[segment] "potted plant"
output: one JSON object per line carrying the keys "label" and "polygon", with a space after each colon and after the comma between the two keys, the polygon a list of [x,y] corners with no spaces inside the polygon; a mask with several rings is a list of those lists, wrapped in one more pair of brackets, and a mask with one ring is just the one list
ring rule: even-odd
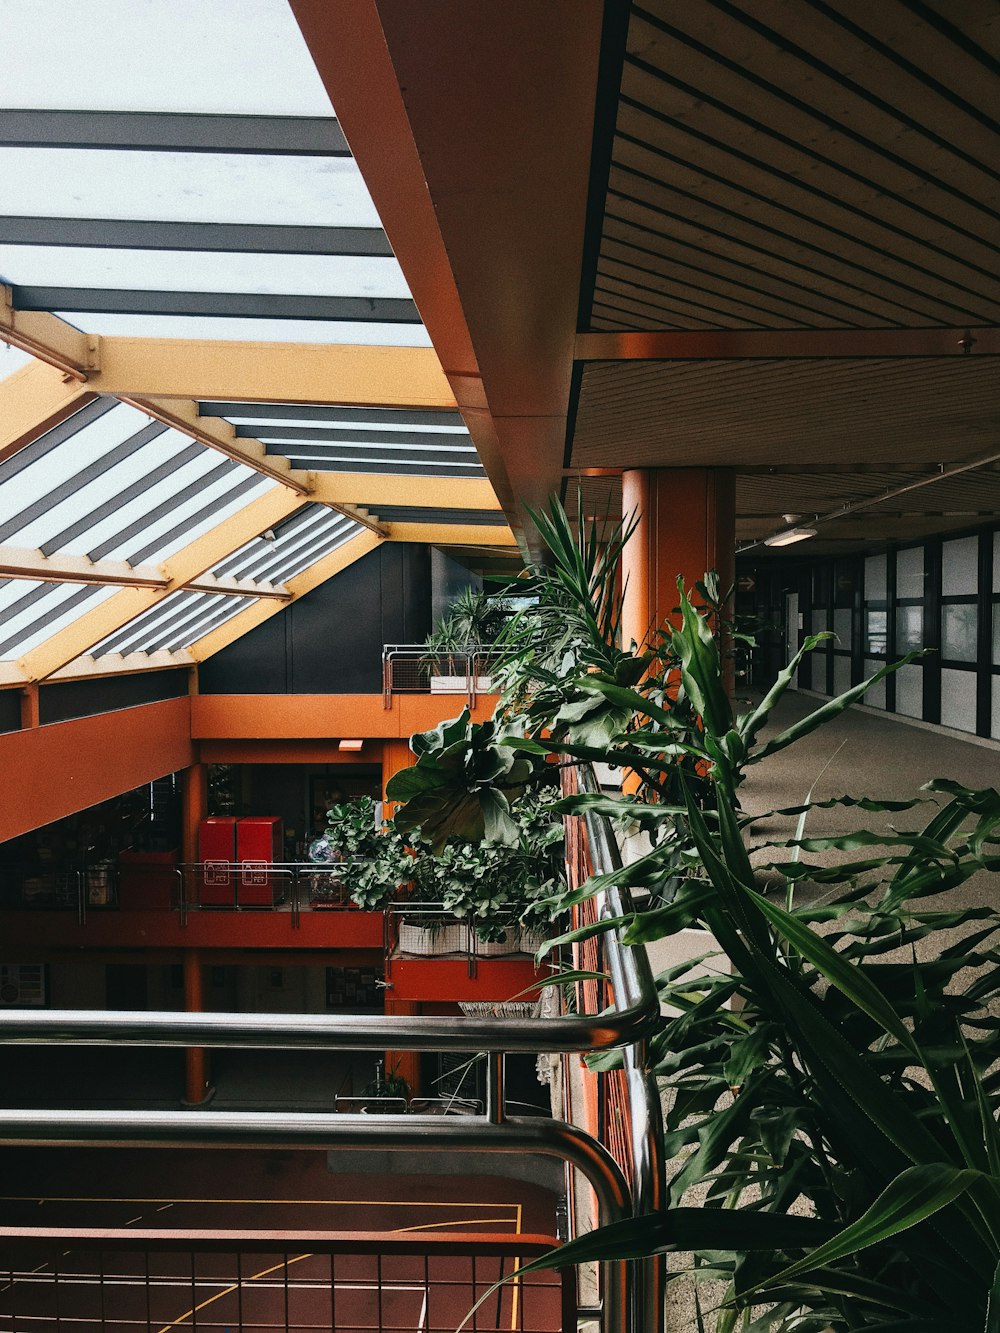
{"label": "potted plant", "polygon": [[470,689],[470,676],[477,692],[490,692],[494,683],[489,670],[482,671],[481,657],[490,657],[490,650],[502,634],[511,612],[511,605],[506,599],[469,587],[459,594],[425,641],[427,652],[425,663],[429,672],[430,692],[465,693]]}
{"label": "potted plant", "polygon": [[395,1066],[391,1071],[385,1071],[383,1060],[377,1060],[375,1078],[364,1087],[361,1094],[362,1099],[369,1099],[360,1108],[361,1114],[397,1114],[406,1112],[409,1104],[410,1088],[406,1079],[399,1075]]}

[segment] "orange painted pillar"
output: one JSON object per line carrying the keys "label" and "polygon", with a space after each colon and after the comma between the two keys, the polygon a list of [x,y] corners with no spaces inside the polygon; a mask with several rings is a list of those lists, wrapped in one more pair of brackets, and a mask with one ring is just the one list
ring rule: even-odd
{"label": "orange painted pillar", "polygon": [[627,522],[634,516],[637,525],[623,552],[623,597],[622,638],[625,649],[633,639],[641,648],[658,628],[675,619],[674,610],[678,606],[677,577],[682,575],[687,592],[710,569],[718,572],[723,593],[733,585],[735,561],[735,473],[731,468],[693,469],[627,469],[622,476],[623,514]]}
{"label": "orange painted pillar", "polygon": [[207,813],[207,766],[202,763],[197,763],[182,771],[182,860],[186,865],[198,862],[198,834],[200,821]]}
{"label": "orange painted pillar", "polygon": [[[185,1048],[185,1084],[184,1105],[196,1108],[209,1098],[209,1069],[208,1054],[204,1048]],[[203,972],[199,950],[185,950],[183,961],[184,1002],[186,1012],[201,1012],[204,1006],[203,993]]]}
{"label": "orange painted pillar", "polygon": [[[385,1053],[385,1073],[394,1073],[406,1080],[409,1086],[411,1096],[420,1095],[420,1052],[411,1050],[403,1051],[387,1051]],[[405,1014],[417,1014],[420,1010],[419,1002],[399,1000],[394,999],[389,993],[385,995],[385,1016]]]}
{"label": "orange painted pillar", "polygon": [[39,687],[37,683],[30,683],[23,688],[20,693],[20,716],[22,729],[34,728],[40,725],[39,707]]}
{"label": "orange painted pillar", "polygon": [[[382,771],[383,797],[387,783],[396,773],[409,766],[416,760],[410,749],[408,740],[396,739],[389,739],[384,742],[382,750]],[[385,817],[389,819],[399,803],[388,803],[385,809]]]}

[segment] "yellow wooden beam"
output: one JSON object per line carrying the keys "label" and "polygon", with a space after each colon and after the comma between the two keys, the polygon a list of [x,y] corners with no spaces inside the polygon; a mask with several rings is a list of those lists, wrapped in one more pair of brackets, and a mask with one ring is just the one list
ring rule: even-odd
{"label": "yellow wooden beam", "polygon": [[0,339],[48,363],[78,381],[84,381],[97,366],[100,353],[100,340],[97,336],[84,333],[54,315],[44,312],[16,311],[13,306],[10,286],[0,285]]}
{"label": "yellow wooden beam", "polygon": [[394,541],[420,543],[441,546],[453,545],[489,547],[518,549],[515,537],[509,528],[482,524],[461,524],[393,522],[390,526],[390,538]]}
{"label": "yellow wooden beam", "polygon": [[[379,546],[382,540],[378,535],[365,530],[343,544],[330,554],[287,582],[286,587],[293,602],[328,580]],[[197,661],[204,661],[280,611],[283,605],[272,601],[259,601],[191,645],[190,652]]]}
{"label": "yellow wooden beam", "polygon": [[111,585],[154,588],[166,586],[167,580],[161,569],[154,566],[131,566],[127,562],[109,560],[93,561],[84,555],[64,555],[46,556],[39,550],[0,545],[0,577],[5,578],[101,585]]}
{"label": "yellow wooden beam", "polygon": [[[252,538],[272,527],[304,506],[308,500],[288,489],[277,486],[170,557],[162,566],[166,581],[164,586],[156,588],[124,588],[26,654],[17,664],[21,678],[28,682],[47,678],[86,653],[89,649],[170,594],[201,576]],[[282,603],[268,601],[276,610]]]}
{"label": "yellow wooden beam", "polygon": [[90,377],[93,388],[122,397],[150,397],[447,409],[456,406],[454,397],[433,348],[104,337],[100,341],[100,371]]}
{"label": "yellow wooden beam", "polygon": [[160,650],[153,653],[135,652],[124,655],[113,653],[97,658],[82,656],[53,674],[50,679],[56,681],[74,679],[114,676],[183,667],[191,667],[195,662],[187,650]]}
{"label": "yellow wooden beam", "polygon": [[455,478],[388,474],[324,472],[313,473],[312,501],[331,505],[346,504],[362,505],[378,514],[379,506],[404,506],[499,511],[500,505],[490,482],[484,478]]}
{"label": "yellow wooden beam", "polygon": [[69,416],[94,398],[94,393],[82,383],[47,364],[36,361],[21,367],[0,384],[0,462]]}

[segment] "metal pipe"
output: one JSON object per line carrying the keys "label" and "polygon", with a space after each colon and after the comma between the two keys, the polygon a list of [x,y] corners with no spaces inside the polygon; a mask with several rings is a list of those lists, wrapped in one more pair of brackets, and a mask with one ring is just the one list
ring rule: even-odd
{"label": "metal pipe", "polygon": [[[0,1111],[0,1140],[11,1146],[90,1146],[115,1147],[138,1143],[148,1147],[295,1149],[307,1146],[322,1150],[383,1148],[486,1153],[539,1153],[570,1162],[586,1176],[597,1197],[601,1223],[611,1223],[628,1217],[631,1210],[627,1181],[607,1150],[583,1131],[564,1122],[537,1118],[514,1118],[495,1125],[481,1117],[397,1116],[376,1117],[357,1114],[236,1112],[88,1111],[29,1109]],[[621,1333],[628,1328],[626,1267],[622,1262],[606,1262],[601,1333]]]}
{"label": "metal pipe", "polygon": [[[632,1154],[632,1207],[635,1217],[662,1210],[666,1200],[666,1168],[663,1147],[662,1107],[655,1076],[647,1072],[645,1042],[641,1040],[623,1048],[623,1062],[628,1089]],[[661,1333],[664,1326],[666,1259],[660,1254],[634,1263],[635,1281],[629,1284],[633,1303],[632,1316],[635,1333]],[[605,953],[615,995],[631,1003],[655,987],[646,950],[624,945],[616,932],[610,931],[604,936]],[[592,865],[600,873],[623,868],[620,851],[606,818],[587,812],[585,818]],[[613,886],[594,897],[599,917],[620,917],[635,910],[628,889]],[[592,793],[600,791],[592,767],[577,769],[580,789]]]}

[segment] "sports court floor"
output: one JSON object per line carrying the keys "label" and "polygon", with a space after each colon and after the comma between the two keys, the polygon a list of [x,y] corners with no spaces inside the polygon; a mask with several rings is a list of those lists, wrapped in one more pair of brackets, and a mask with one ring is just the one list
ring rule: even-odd
{"label": "sports court floor", "polygon": [[[527,1182],[492,1176],[339,1175],[329,1171],[325,1153],[292,1150],[0,1149],[0,1225],[10,1228],[108,1228],[234,1232],[234,1251],[197,1256],[138,1249],[133,1253],[31,1248],[10,1242],[0,1264],[0,1333],[53,1333],[58,1329],[169,1332],[176,1329],[230,1330],[357,1333],[368,1330],[426,1333],[456,1329],[474,1302],[514,1261],[478,1255],[474,1268],[467,1257],[437,1255],[313,1254],[293,1235],[270,1248],[235,1254],[239,1236],[250,1231],[295,1233],[313,1231],[447,1236],[471,1231],[505,1236],[554,1233],[554,1196]],[[521,1279],[490,1298],[468,1327],[482,1329],[542,1330],[559,1328],[558,1288],[548,1274],[536,1287]]]}

